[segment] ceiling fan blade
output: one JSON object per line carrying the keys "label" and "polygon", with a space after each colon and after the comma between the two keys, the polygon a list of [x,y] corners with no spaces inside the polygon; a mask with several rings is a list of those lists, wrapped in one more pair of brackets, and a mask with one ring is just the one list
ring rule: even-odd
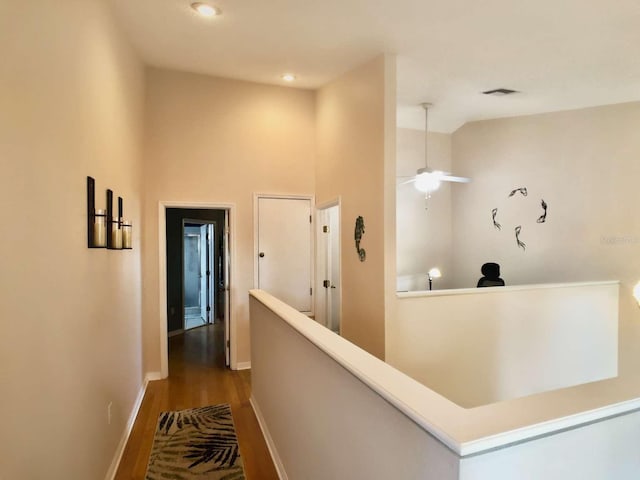
{"label": "ceiling fan blade", "polygon": [[440,180],[445,181],[461,183],[468,183],[472,180],[470,178],[454,176],[446,175],[440,176]]}
{"label": "ceiling fan blade", "polygon": [[414,177],[410,179],[400,183],[400,185],[403,185],[415,182],[416,180],[416,178]]}

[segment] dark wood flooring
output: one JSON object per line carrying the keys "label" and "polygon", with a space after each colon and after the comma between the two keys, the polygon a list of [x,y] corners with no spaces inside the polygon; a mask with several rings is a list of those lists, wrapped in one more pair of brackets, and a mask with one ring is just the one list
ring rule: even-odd
{"label": "dark wood flooring", "polygon": [[250,371],[232,371],[224,367],[223,330],[217,324],[194,329],[169,339],[169,378],[149,383],[139,412],[116,475],[116,480],[140,480],[144,479],[158,415],[161,411],[178,410],[222,403],[230,403],[247,480],[278,480],[277,474],[249,400],[250,394]]}

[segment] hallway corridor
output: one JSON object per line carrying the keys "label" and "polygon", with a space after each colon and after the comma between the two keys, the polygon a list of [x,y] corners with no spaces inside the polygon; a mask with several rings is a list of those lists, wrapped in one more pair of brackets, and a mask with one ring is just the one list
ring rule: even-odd
{"label": "hallway corridor", "polygon": [[149,383],[147,390],[118,470],[115,480],[140,480],[144,479],[157,419],[160,412],[170,410],[178,410],[222,403],[230,403],[247,480],[276,480],[278,477],[259,426],[249,401],[250,393],[250,371],[233,371],[224,367],[223,331],[220,323],[190,330],[169,339],[169,378]]}

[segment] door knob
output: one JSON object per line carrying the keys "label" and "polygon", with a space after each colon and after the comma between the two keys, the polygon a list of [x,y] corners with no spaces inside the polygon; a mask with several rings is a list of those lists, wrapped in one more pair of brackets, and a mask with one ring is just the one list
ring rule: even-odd
{"label": "door knob", "polygon": [[264,252],[260,252],[259,255],[260,258],[263,258],[265,256]]}

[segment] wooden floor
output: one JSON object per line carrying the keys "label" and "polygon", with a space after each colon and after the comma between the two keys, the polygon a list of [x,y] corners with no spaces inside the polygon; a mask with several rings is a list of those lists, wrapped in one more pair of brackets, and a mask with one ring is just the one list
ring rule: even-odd
{"label": "wooden floor", "polygon": [[194,329],[169,339],[169,379],[150,382],[145,395],[115,478],[117,480],[144,480],[158,415],[161,411],[178,410],[222,403],[230,403],[247,480],[276,480],[278,477],[259,426],[249,401],[250,391],[250,371],[232,371],[224,368],[223,333],[221,328],[212,325]]}

